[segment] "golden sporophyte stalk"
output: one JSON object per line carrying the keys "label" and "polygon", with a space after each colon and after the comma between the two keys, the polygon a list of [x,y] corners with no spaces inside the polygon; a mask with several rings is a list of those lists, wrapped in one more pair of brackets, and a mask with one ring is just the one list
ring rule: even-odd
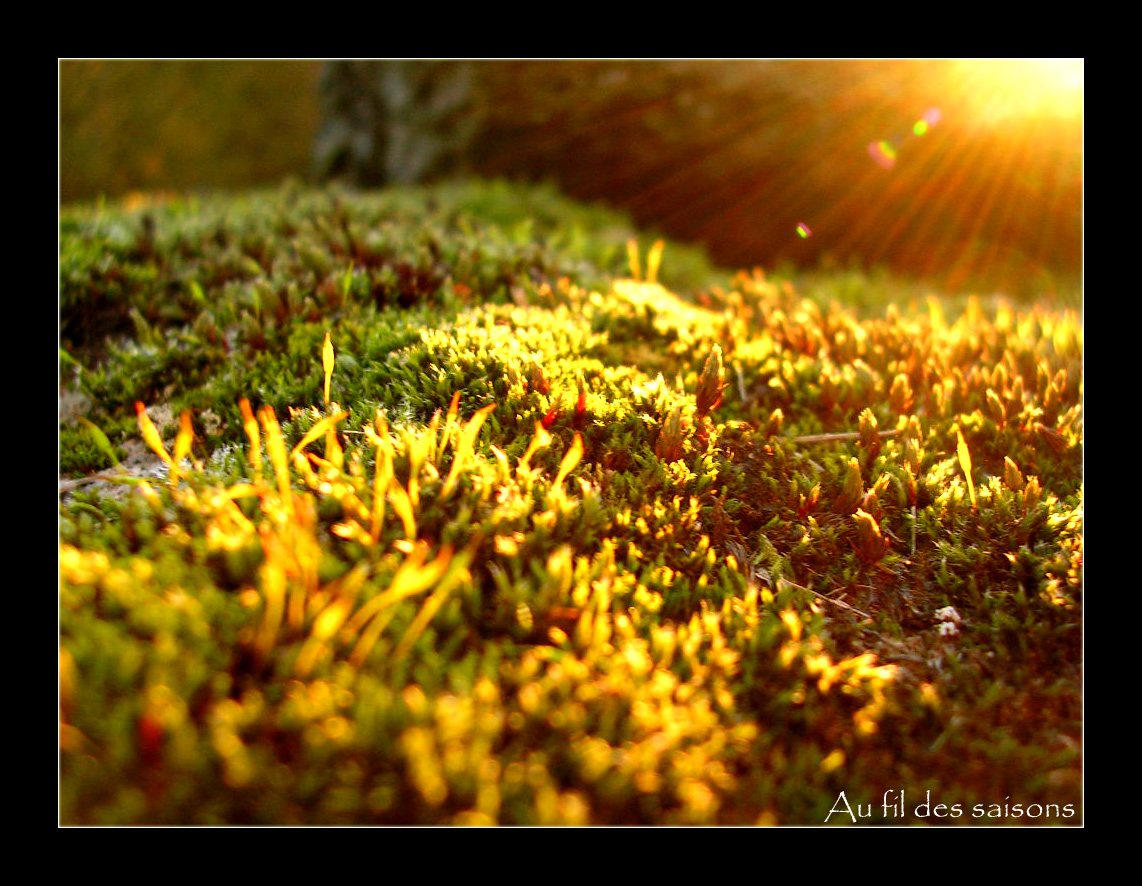
{"label": "golden sporophyte stalk", "polygon": [[335,360],[334,350],[331,341],[330,333],[327,332],[325,336],[322,357],[324,376],[324,398],[325,406],[328,408],[330,400],[330,381],[334,366]]}
{"label": "golden sporophyte stalk", "polygon": [[656,283],[662,255],[664,250],[664,241],[660,238],[652,246],[648,253],[647,260],[647,275],[646,282],[651,283]]}
{"label": "golden sporophyte stalk", "polygon": [[136,401],[135,405],[141,432],[146,443],[167,465],[171,465],[172,460],[164,445],[156,427],[148,415],[142,402]]}
{"label": "golden sporophyte stalk", "polygon": [[649,283],[656,283],[664,247],[664,241],[660,239],[653,244],[647,255],[647,268],[645,280],[642,278],[638,242],[633,238],[627,241],[628,261],[632,278],[637,281]]}
{"label": "golden sporophyte stalk", "polygon": [[637,241],[632,238],[627,243],[627,249],[628,261],[632,278],[638,281],[641,277],[641,272],[638,246]]}
{"label": "golden sporophyte stalk", "polygon": [[260,416],[265,434],[267,451],[277,479],[279,491],[283,503],[291,501],[289,471],[284,439],[272,407],[267,405],[262,408]]}
{"label": "golden sporophyte stalk", "polygon": [[578,464],[582,456],[584,449],[581,435],[576,432],[572,445],[565,454],[562,461],[553,485],[554,489],[561,489],[563,481],[567,476]]}
{"label": "golden sporophyte stalk", "polygon": [[973,479],[972,478],[972,465],[970,453],[966,442],[958,425],[956,429],[957,439],[957,453],[960,466],[965,476],[973,511],[977,510],[977,502]]}
{"label": "golden sporophyte stalk", "polygon": [[345,626],[347,634],[357,638],[350,662],[358,668],[365,660],[395,612],[395,604],[406,598],[423,593],[434,587],[446,574],[453,555],[450,547],[446,546],[440,550],[434,561],[425,563],[429,547],[421,541],[412,548],[387,589],[372,598],[357,610]]}
{"label": "golden sporophyte stalk", "polygon": [[176,488],[180,475],[180,464],[189,454],[193,439],[193,430],[190,412],[184,412],[180,417],[180,428],[175,440],[173,457],[167,450],[155,425],[148,415],[142,402],[136,401],[135,405],[141,432],[146,443],[162,460],[168,467],[171,486]]}
{"label": "golden sporophyte stalk", "polygon": [[535,433],[532,440],[517,466],[517,476],[522,478],[530,468],[530,458],[538,451],[550,445],[553,439],[552,435],[543,427],[542,422],[535,421]]}
{"label": "golden sporophyte stalk", "polygon": [[461,429],[454,453],[452,465],[441,491],[440,495],[442,500],[447,498],[453,491],[458,480],[461,472],[474,452],[475,441],[483,424],[489,413],[495,409],[496,404],[492,403],[478,410],[465,426]]}
{"label": "golden sporophyte stalk", "polygon": [[254,474],[254,482],[260,482],[261,476],[261,447],[259,427],[249,402],[245,397],[238,402],[242,416],[244,428],[250,443],[250,464]]}

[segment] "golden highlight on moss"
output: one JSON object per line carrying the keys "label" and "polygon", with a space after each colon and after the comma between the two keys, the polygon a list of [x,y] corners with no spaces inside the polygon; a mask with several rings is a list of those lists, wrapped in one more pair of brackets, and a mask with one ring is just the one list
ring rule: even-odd
{"label": "golden highlight on moss", "polygon": [[[62,310],[97,315],[115,301],[145,340],[107,348],[103,365],[66,362],[100,410],[61,430],[61,443],[97,459],[142,443],[162,461],[170,482],[152,485],[129,462],[60,492],[60,820],[69,824],[818,824],[843,792],[884,824],[905,823],[879,805],[887,785],[967,808],[1003,797],[1072,811],[1044,820],[982,823],[1069,824],[1082,822],[1083,379],[1081,322],[1063,311],[905,296],[872,279],[841,276],[805,295],[757,270],[690,290],[665,285],[677,259],[657,241],[643,260],[634,237],[535,229],[484,223],[479,212],[501,213],[505,191],[484,190],[462,211],[441,191],[437,210],[413,194],[329,194],[298,189],[269,199],[155,207],[150,253],[122,242],[137,218],[108,209],[61,223]],[[129,487],[124,498],[104,494],[105,480]],[[151,311],[156,292],[182,295]]]}

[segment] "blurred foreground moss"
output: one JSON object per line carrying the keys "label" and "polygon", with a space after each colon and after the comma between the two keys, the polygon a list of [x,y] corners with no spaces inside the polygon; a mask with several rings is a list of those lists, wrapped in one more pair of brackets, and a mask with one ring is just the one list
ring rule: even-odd
{"label": "blurred foreground moss", "polygon": [[[680,248],[681,278],[669,276],[673,247],[642,250],[622,220],[536,193],[472,184],[366,195],[296,188],[245,197],[68,210],[61,217],[61,383],[82,405],[61,419],[60,586],[60,821],[70,824],[552,824],[1081,823],[1082,327],[1075,315],[973,301],[956,317],[937,299],[888,305],[862,318],[756,271],[723,278]],[[925,797],[960,814],[915,814]],[[903,790],[907,810],[883,801]]]}

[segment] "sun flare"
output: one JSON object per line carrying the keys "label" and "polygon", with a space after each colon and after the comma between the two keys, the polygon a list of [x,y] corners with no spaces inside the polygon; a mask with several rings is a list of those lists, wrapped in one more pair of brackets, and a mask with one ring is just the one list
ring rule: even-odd
{"label": "sun flare", "polygon": [[971,59],[958,61],[956,73],[981,111],[989,117],[1002,118],[1017,116],[1049,116],[1067,118],[1080,116],[1082,112],[1084,85],[1084,58],[1042,58],[1038,59]]}

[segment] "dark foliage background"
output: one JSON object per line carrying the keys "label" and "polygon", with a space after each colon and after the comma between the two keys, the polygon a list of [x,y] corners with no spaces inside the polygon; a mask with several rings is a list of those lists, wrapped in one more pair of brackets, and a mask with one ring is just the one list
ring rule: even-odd
{"label": "dark foliage background", "polygon": [[[455,173],[552,181],[573,197],[604,202],[629,212],[638,224],[703,245],[716,260],[730,267],[881,265],[954,289],[980,285],[1036,296],[1078,276],[1082,261],[1082,128],[1052,107],[1023,118],[986,113],[989,83],[966,80],[954,61],[906,60],[513,60],[424,62],[66,61],[60,63],[60,198],[66,202],[142,189],[243,188],[287,177],[338,178],[363,186],[418,182]],[[896,155],[891,169],[872,161],[869,148],[881,141]],[[912,133],[914,124],[935,109],[939,118],[922,137]]]}

